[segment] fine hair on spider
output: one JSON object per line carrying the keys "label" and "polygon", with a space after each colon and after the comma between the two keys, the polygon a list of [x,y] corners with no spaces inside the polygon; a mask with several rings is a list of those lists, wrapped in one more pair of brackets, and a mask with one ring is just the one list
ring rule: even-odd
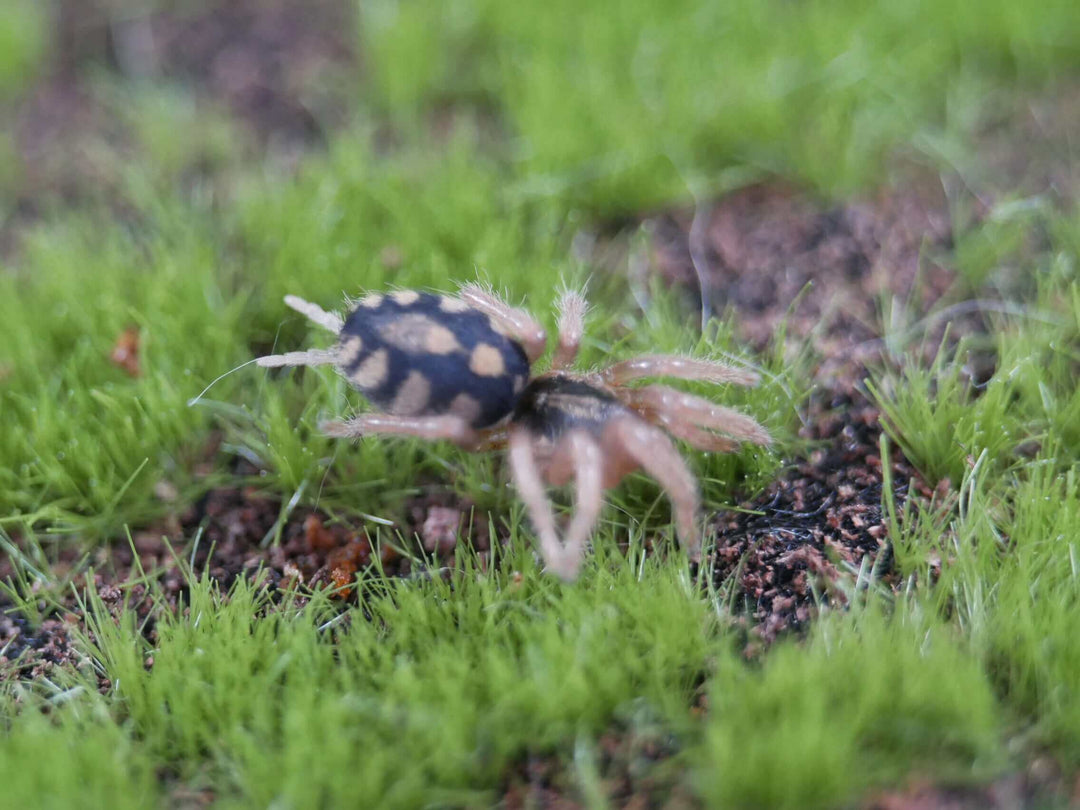
{"label": "fine hair on spider", "polygon": [[[513,482],[529,513],[546,568],[569,582],[578,576],[587,541],[601,514],[604,490],[615,486],[628,474],[641,468],[658,482],[672,502],[676,534],[692,560],[701,559],[701,537],[697,522],[700,500],[696,479],[672,442],[672,436],[704,451],[729,452],[744,442],[766,446],[771,440],[765,428],[747,415],[659,383],[633,387],[626,384],[646,378],[671,378],[752,386],[759,381],[755,373],[720,362],[670,354],[641,355],[593,371],[572,372],[582,338],[587,305],[579,291],[563,290],[558,303],[558,336],[549,370],[531,376],[531,367],[547,350],[545,329],[527,311],[509,305],[489,288],[470,282],[453,295],[405,290],[365,295],[344,318],[292,295],[284,303],[338,337],[332,348],[263,356],[254,361],[264,367],[332,365],[379,410],[344,421],[322,422],[320,427],[327,435],[346,438],[385,434],[449,440],[471,451],[507,448]],[[576,508],[561,540],[546,487],[567,485],[572,479],[575,489]]]}

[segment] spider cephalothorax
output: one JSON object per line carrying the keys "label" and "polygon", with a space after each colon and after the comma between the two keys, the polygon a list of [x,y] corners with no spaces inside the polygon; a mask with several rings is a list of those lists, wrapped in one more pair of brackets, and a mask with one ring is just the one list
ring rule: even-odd
{"label": "spider cephalothorax", "polygon": [[[767,445],[770,436],[760,424],[741,413],[663,385],[627,386],[628,382],[652,376],[751,385],[758,381],[755,374],[715,361],[672,355],[644,355],[589,372],[569,372],[578,352],[586,306],[578,292],[566,292],[560,300],[559,337],[550,370],[527,381],[529,366],[545,352],[546,332],[527,312],[510,306],[477,284],[464,286],[458,298],[406,290],[364,297],[345,320],[290,295],[288,305],[340,336],[335,348],[262,357],[257,361],[264,366],[332,364],[382,411],[320,425],[327,434],[346,438],[381,433],[448,439],[474,451],[508,445],[512,476],[536,528],[545,565],[567,580],[576,578],[588,538],[602,510],[602,492],[636,469],[643,469],[660,483],[672,500],[676,532],[692,559],[700,560],[700,536],[696,523],[699,501],[697,482],[667,434],[707,451],[731,451],[740,441]],[[545,485],[558,486],[575,481],[577,507],[561,542]]]}

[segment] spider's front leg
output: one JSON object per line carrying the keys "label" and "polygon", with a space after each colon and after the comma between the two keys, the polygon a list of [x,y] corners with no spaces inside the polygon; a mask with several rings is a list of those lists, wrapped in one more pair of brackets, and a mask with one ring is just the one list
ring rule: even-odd
{"label": "spider's front leg", "polygon": [[[651,422],[658,424],[699,449],[724,451],[735,449],[732,441],[768,445],[772,440],[767,430],[755,420],[737,411],[667,386],[652,385],[639,388],[616,389],[616,393],[625,403]],[[720,436],[710,431],[717,431],[725,436]]]}
{"label": "spider's front leg", "polygon": [[[516,487],[527,508],[540,542],[540,550],[546,567],[566,581],[572,581],[577,578],[584,553],[586,540],[599,517],[602,507],[602,486],[603,468],[601,452],[595,440],[584,431],[572,431],[561,439],[555,449],[547,469],[542,473],[536,456],[533,436],[527,429],[517,428],[510,431],[509,441],[511,470]],[[554,513],[546,493],[544,479],[545,475],[563,480],[573,476],[576,490],[576,511],[567,528],[565,542],[559,542]]]}
{"label": "spider's front leg", "polygon": [[609,426],[607,434],[618,447],[636,462],[663,487],[672,503],[676,532],[682,545],[688,553],[691,560],[697,562],[701,561],[701,540],[697,525],[697,517],[700,501],[697,483],[692,472],[667,435],[656,427],[636,417],[624,417],[614,422]]}
{"label": "spider's front leg", "polygon": [[720,384],[729,383],[754,387],[760,380],[756,373],[717,361],[694,358],[678,355],[643,355],[618,362],[601,370],[599,374],[601,380],[611,386],[620,386],[637,379],[664,377],[702,381]]}
{"label": "spider's front leg", "polygon": [[587,540],[599,518],[603,503],[603,461],[601,449],[595,440],[587,432],[575,430],[570,432],[558,445],[554,462],[568,463],[575,481],[575,512],[566,530],[563,543],[562,564],[557,570],[561,577],[569,581],[576,579],[585,551]]}

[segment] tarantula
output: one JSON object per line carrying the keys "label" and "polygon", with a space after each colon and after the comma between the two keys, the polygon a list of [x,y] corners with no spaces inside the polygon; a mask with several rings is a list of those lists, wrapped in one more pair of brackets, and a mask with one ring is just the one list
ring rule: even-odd
{"label": "tarantula", "polygon": [[[768,445],[771,437],[759,423],[741,413],[664,385],[626,386],[641,378],[667,377],[744,385],[756,385],[757,374],[714,361],[675,355],[644,355],[588,372],[571,372],[582,339],[586,302],[578,292],[566,291],[559,301],[558,340],[549,371],[530,377],[531,366],[547,351],[546,331],[528,312],[508,304],[479,284],[466,284],[455,297],[411,290],[371,294],[360,300],[345,319],[294,296],[285,296],[286,304],[339,336],[334,348],[259,357],[256,363],[265,367],[332,364],[381,411],[319,424],[327,435],[346,438],[378,433],[449,440],[471,451],[508,447],[512,478],[531,516],[546,567],[568,581],[576,578],[588,538],[600,515],[603,492],[639,468],[657,480],[672,501],[676,534],[692,560],[701,560],[700,534],[695,524],[700,503],[696,480],[667,434],[707,451],[732,451],[740,441]],[[577,507],[561,542],[545,484],[558,487],[574,480]]]}

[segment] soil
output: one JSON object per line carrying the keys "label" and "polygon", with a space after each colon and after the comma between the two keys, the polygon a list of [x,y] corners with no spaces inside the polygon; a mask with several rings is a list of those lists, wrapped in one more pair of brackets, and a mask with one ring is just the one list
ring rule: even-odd
{"label": "soil", "polygon": [[827,206],[802,193],[779,184],[749,186],[728,196],[708,210],[667,213],[645,222],[652,235],[652,267],[663,279],[688,289],[710,314],[733,310],[741,337],[757,349],[765,349],[782,323],[794,342],[808,341],[826,361],[849,357],[852,351],[877,342],[883,317],[880,305],[885,295],[894,296],[922,315],[952,287],[956,277],[937,261],[951,246],[952,225],[942,193],[916,187],[880,194],[877,199]]}
{"label": "soil", "polygon": [[[355,80],[358,70],[352,5],[340,0],[239,0],[185,4],[161,4],[142,13],[120,13],[104,0],[60,0],[55,7],[51,53],[39,80],[14,101],[0,107],[0,119],[11,122],[18,163],[14,183],[0,189],[0,252],[14,250],[20,230],[47,214],[54,206],[108,205],[117,216],[125,216],[121,174],[140,148],[125,111],[121,80],[134,86],[147,80],[188,93],[201,112],[225,114],[236,123],[252,157],[291,167],[304,152],[324,146],[329,133],[345,122],[355,105]],[[192,155],[197,164],[178,167],[177,185],[214,175],[204,156]]]}
{"label": "soil", "polygon": [[[660,808],[684,810],[701,806],[682,782],[683,768],[676,758],[679,750],[678,741],[671,735],[649,727],[634,729],[618,725],[599,737],[594,755],[597,775],[609,806],[631,810]],[[548,808],[562,810],[575,810],[589,806],[579,795],[572,764],[557,756],[531,754],[522,758],[509,773],[502,788],[502,799],[496,806],[501,810],[525,810],[529,808]]]}
{"label": "soil", "polygon": [[[882,508],[883,472],[878,442],[880,434],[877,411],[855,387],[816,393],[809,407],[809,423],[803,434],[818,445],[808,458],[792,466],[760,496],[714,518],[717,535],[713,580],[718,588],[735,589],[736,603],[748,613],[754,639],[745,648],[748,656],[761,652],[761,642],[772,642],[784,631],[802,629],[821,606],[844,608],[862,568],[866,566],[859,586],[898,587],[892,568],[887,526]],[[931,493],[901,456],[892,461],[893,497],[902,505],[913,482],[928,497]]]}

